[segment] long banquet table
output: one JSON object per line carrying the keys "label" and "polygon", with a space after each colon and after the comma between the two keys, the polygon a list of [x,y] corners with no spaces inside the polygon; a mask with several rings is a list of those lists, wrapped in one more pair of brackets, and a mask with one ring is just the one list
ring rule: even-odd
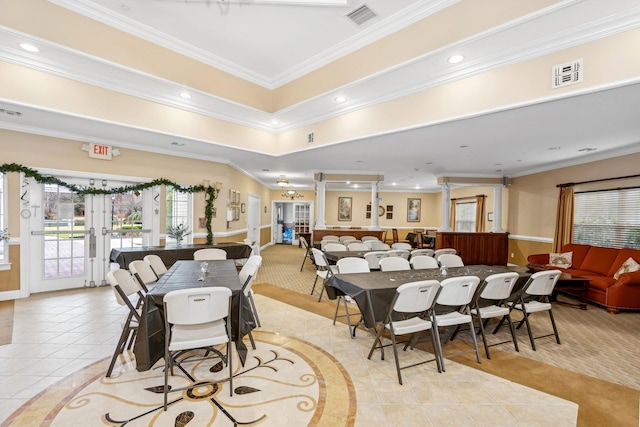
{"label": "long banquet table", "polygon": [[159,360],[164,357],[164,326],[163,301],[164,295],[173,290],[202,287],[222,286],[232,290],[231,315],[232,338],[235,343],[238,353],[243,364],[246,358],[247,349],[242,339],[256,326],[248,300],[242,291],[242,286],[233,260],[215,261],[207,261],[209,267],[204,281],[199,281],[200,271],[202,261],[191,261],[179,260],[171,267],[146,294],[139,328],[134,347],[137,371],[149,370]]}
{"label": "long banquet table", "polygon": [[198,244],[175,246],[156,246],[125,248],[115,248],[111,250],[110,257],[110,261],[119,264],[120,268],[127,269],[130,262],[136,260],[142,260],[146,255],[153,254],[158,255],[163,261],[165,265],[170,266],[179,260],[193,260],[193,253],[197,250],[207,248],[217,248],[225,250],[227,254],[227,259],[237,259],[248,258],[251,253],[251,247],[242,243],[229,242],[210,245],[202,244]]}
{"label": "long banquet table", "polygon": [[[514,271],[505,268],[485,265],[474,265],[462,267],[449,268],[446,276],[441,274],[438,269],[428,269],[382,272],[374,271],[367,273],[335,274],[325,284],[326,291],[330,299],[335,299],[337,295],[336,290],[352,297],[356,302],[362,314],[365,327],[374,328],[376,324],[382,322],[389,309],[397,288],[403,284],[416,281],[427,280],[436,280],[441,281],[450,277],[465,276],[469,275],[478,277],[482,280],[492,274],[509,272]],[[529,273],[518,271],[520,278],[515,287],[521,287],[530,275]]]}

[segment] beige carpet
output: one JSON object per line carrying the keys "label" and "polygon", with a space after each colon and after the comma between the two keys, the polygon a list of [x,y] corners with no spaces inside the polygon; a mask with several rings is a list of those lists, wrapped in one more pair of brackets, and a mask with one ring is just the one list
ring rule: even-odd
{"label": "beige carpet", "polygon": [[[637,338],[640,331],[640,313],[626,312],[614,315],[599,307],[590,304],[587,311],[561,304],[554,304],[554,311],[562,344],[558,346],[553,338],[536,340],[537,351],[532,351],[525,330],[517,331],[521,350],[517,354],[511,345],[507,344],[492,348],[492,358],[489,362],[483,355],[483,363],[479,366],[472,357],[459,357],[457,361],[548,393],[580,403],[579,426],[627,425],[637,427],[639,422],[638,411],[640,399],[640,360],[637,356],[640,352],[640,343]],[[315,275],[315,268],[308,259],[300,273],[304,251],[296,247],[278,244],[262,251],[263,265],[255,283],[270,283],[278,287],[256,285],[255,291],[328,317],[332,317],[335,303],[324,298],[322,304],[309,295]],[[531,317],[536,336],[551,331],[548,316],[541,314]],[[462,333],[455,343],[462,346],[467,345],[468,334]],[[490,337],[496,342],[504,338],[505,330],[496,337]],[[285,288],[296,293],[282,293],[279,288]],[[566,301],[571,301],[569,297],[561,296]]]}

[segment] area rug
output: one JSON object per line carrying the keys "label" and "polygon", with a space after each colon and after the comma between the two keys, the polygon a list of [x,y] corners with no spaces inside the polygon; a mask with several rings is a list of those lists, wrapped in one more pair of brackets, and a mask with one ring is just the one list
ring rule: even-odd
{"label": "area rug", "polygon": [[[167,412],[163,410],[163,377],[162,362],[151,371],[137,372],[131,360],[123,366],[118,364],[111,379],[104,376],[109,359],[96,363],[78,372],[36,396],[4,422],[3,426],[190,426],[258,425],[317,426],[353,425],[356,413],[355,392],[348,374],[336,359],[318,347],[301,340],[267,332],[256,331],[254,335],[257,345],[243,367],[235,357],[233,389],[235,395],[229,396],[229,382],[197,387],[189,391],[178,391],[169,394]],[[228,369],[218,360],[187,364],[187,375],[176,369],[170,382],[175,388],[228,377]]]}

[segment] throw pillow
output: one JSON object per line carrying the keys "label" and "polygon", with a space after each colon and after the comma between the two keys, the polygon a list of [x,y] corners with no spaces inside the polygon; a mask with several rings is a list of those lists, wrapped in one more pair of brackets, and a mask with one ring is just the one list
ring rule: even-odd
{"label": "throw pillow", "polygon": [[639,271],[640,269],[640,264],[637,263],[633,258],[629,257],[622,265],[617,271],[614,275],[614,279],[618,279],[620,275],[624,273],[631,272]]}
{"label": "throw pillow", "polygon": [[550,253],[549,260],[549,265],[554,267],[565,268],[570,268],[572,264],[572,258],[573,252],[568,252],[564,253]]}

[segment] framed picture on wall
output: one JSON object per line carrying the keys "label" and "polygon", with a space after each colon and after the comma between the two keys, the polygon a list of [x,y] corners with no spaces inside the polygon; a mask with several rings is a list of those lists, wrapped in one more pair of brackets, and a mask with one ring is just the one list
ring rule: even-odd
{"label": "framed picture on wall", "polygon": [[352,221],[352,197],[339,197],[338,204],[338,221]]}
{"label": "framed picture on wall", "polygon": [[407,198],[407,222],[419,222],[421,213],[421,198]]}

